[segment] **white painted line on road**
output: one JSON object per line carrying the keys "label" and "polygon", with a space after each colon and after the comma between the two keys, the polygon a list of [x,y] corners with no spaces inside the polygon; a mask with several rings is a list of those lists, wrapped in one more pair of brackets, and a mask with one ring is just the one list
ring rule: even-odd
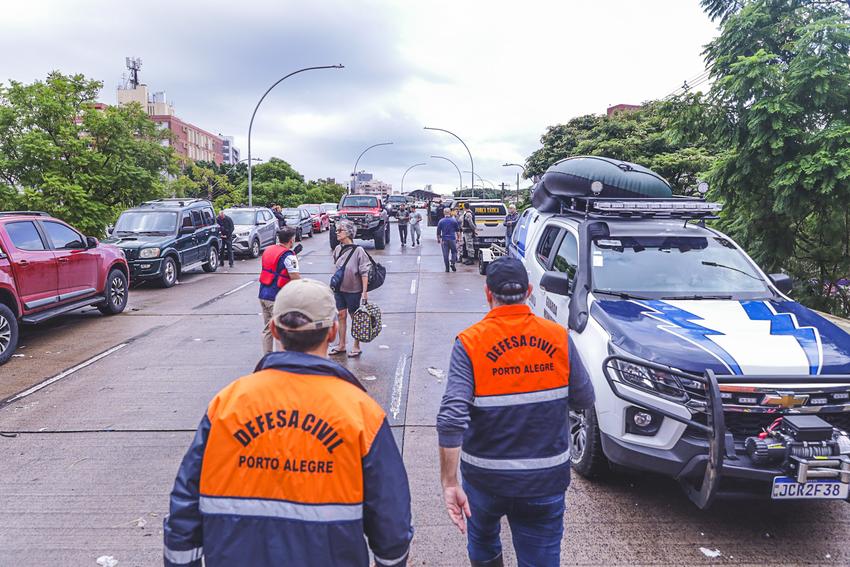
{"label": "white painted line on road", "polygon": [[419,265],[421,260],[421,255],[419,256],[417,256],[417,265]]}
{"label": "white painted line on road", "polygon": [[5,403],[10,403],[32,394],[82,369],[127,346],[130,343],[121,343],[77,365],[54,376],[8,399]]}
{"label": "white painted line on road", "polygon": [[258,280],[252,280],[240,286],[223,294],[222,293],[222,297],[226,297],[239,291],[243,289],[256,282]]}
{"label": "white painted line on road", "polygon": [[411,281],[410,292],[411,294],[415,294],[416,290],[417,283],[417,279],[415,278]]}
{"label": "white painted line on road", "polygon": [[402,355],[399,359],[395,372],[390,408],[390,412],[394,420],[397,419],[400,409],[407,356],[408,355]]}

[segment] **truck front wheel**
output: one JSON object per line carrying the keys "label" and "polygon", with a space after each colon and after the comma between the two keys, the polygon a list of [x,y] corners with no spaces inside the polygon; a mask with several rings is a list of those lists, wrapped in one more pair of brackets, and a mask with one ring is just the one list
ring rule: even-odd
{"label": "truck front wheel", "polygon": [[385,241],[385,231],[380,228],[374,232],[374,244],[376,250],[383,250],[386,244]]}
{"label": "truck front wheel", "polygon": [[0,304],[0,365],[9,360],[17,348],[18,340],[18,324],[17,319],[11,309],[4,304]]}
{"label": "truck front wheel", "polygon": [[576,411],[571,409],[569,413],[570,435],[570,458],[574,470],[586,478],[596,478],[609,471],[610,467],[602,449],[601,435],[598,425],[595,409],[592,407],[587,409]]}

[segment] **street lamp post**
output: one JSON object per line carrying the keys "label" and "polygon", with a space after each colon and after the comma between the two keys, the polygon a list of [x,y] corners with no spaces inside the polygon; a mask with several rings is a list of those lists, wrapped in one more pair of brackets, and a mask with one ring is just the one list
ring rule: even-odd
{"label": "street lamp post", "polygon": [[[517,185],[516,194],[516,201],[517,207],[519,204],[519,196],[520,186],[519,188],[520,181],[519,172],[517,172],[517,176],[516,187]],[[505,163],[502,167],[508,167],[512,166],[522,168],[524,177],[526,173],[526,169],[523,165],[514,163]]]}
{"label": "street lamp post", "polygon": [[464,172],[467,173],[472,173],[481,181],[482,193],[482,197],[486,197],[484,192],[485,188],[484,182],[489,183],[494,190],[495,190],[495,184],[491,181],[485,179],[480,176],[479,174],[465,170]]}
{"label": "street lamp post", "polygon": [[357,167],[362,156],[368,151],[373,148],[380,146],[392,145],[394,142],[385,142],[381,143],[374,144],[364,149],[360,154],[355,162],[355,163],[352,175],[352,185],[349,191],[349,194],[355,190],[356,190],[357,176]]}
{"label": "street lamp post", "polygon": [[454,166],[458,173],[459,179],[459,188],[458,186],[459,191],[462,191],[462,178],[461,171],[455,162],[448,158],[443,156],[432,155],[431,158],[442,159],[449,162]]}
{"label": "street lamp post", "polygon": [[318,66],[303,68],[286,75],[271,85],[260,98],[253,111],[251,119],[249,123],[248,140],[248,205],[252,207],[252,180],[251,137],[254,118],[260,105],[271,90],[286,79],[292,76],[306,71],[324,69],[341,69],[345,67],[340,64],[327,66]]}
{"label": "street lamp post", "polygon": [[404,192],[404,180],[407,173],[412,169],[419,166],[423,166],[428,165],[424,162],[420,163],[414,164],[407,168],[403,174],[401,181],[401,193],[403,196]]}
{"label": "street lamp post", "polygon": [[441,128],[425,127],[423,128],[427,130],[432,130],[444,132],[449,134],[453,136],[457,139],[463,144],[467,151],[469,155],[471,166],[471,182],[472,180],[471,187],[473,187],[473,195],[474,193],[474,163],[471,152],[468,147],[462,139],[458,136],[452,132]]}

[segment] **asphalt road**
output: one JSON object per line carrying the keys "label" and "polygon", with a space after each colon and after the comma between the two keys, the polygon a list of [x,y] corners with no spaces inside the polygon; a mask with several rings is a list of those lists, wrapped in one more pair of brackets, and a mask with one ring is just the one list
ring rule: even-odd
{"label": "asphalt road", "polygon": [[[259,306],[256,297],[257,260],[247,260],[211,275],[200,272],[182,275],[179,285],[167,291],[146,285],[132,289],[126,313],[106,318],[93,309],[24,330],[19,354],[0,370],[0,475],[0,565],[92,566],[100,555],[114,556],[120,567],[161,565],[161,526],[175,472],[211,396],[234,378],[250,372],[261,354]],[[850,565],[850,506],[840,502],[721,502],[708,511],[695,510],[673,480],[634,473],[592,483],[575,478],[568,494],[563,565],[764,565],[797,564]],[[458,274],[445,274],[432,228],[425,228],[425,247],[400,249],[396,227],[387,251],[371,251],[389,271],[386,285],[369,296],[383,309],[385,329],[358,360],[342,360],[384,407],[403,452],[413,492],[416,534],[410,564],[455,566],[466,565],[465,541],[449,523],[441,505],[434,424],[454,334],[484,316],[483,279],[474,267],[459,267]],[[327,282],[332,272],[327,233],[305,240],[301,262],[304,275]],[[514,565],[507,526],[503,529],[508,565]],[[55,379],[52,383],[20,398],[16,395]]]}

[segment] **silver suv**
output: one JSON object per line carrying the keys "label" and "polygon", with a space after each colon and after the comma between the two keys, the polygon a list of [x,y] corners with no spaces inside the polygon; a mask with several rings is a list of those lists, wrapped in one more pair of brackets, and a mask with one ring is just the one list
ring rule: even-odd
{"label": "silver suv", "polygon": [[277,221],[270,209],[263,207],[240,207],[225,209],[224,213],[231,218],[234,224],[234,232],[233,249],[235,254],[247,254],[254,258],[259,256],[264,247],[274,244],[278,227]]}

